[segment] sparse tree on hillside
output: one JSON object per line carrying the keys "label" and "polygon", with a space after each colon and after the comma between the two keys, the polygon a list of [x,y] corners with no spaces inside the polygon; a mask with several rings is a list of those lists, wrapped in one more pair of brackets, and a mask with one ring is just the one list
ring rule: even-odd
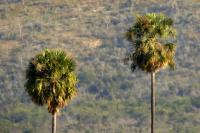
{"label": "sparse tree on hillside", "polygon": [[170,37],[174,37],[176,32],[174,28],[172,27],[173,23],[172,19],[168,17],[163,14],[159,14],[151,13],[143,16],[138,16],[136,21],[134,25],[126,32],[126,37],[128,41],[132,43],[132,48],[127,57],[125,60],[131,62],[131,68],[133,72],[136,68],[138,68],[142,70],[151,74],[151,133],[155,132],[154,126],[155,116],[155,73],[164,68],[168,66],[173,69],[175,66],[174,58],[176,45],[166,40]]}
{"label": "sparse tree on hillside", "polygon": [[75,67],[75,63],[73,59],[68,57],[65,53],[65,52],[57,50],[46,50],[40,54],[38,54],[35,58],[31,59],[31,60],[27,69],[26,77],[27,79],[25,86],[27,91],[33,102],[37,104],[38,105],[47,105],[49,113],[53,114],[52,115],[52,133],[56,133],[56,115],[58,111],[59,113],[59,109],[63,107],[69,103],[73,96],[75,96],[77,92],[77,80],[76,76],[74,72]]}

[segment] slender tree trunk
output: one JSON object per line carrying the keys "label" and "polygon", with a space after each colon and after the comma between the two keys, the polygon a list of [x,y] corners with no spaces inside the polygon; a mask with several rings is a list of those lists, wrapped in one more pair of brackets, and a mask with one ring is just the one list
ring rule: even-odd
{"label": "slender tree trunk", "polygon": [[56,113],[52,115],[52,133],[56,133]]}
{"label": "slender tree trunk", "polygon": [[155,119],[155,72],[151,72],[151,133],[155,133],[155,123],[154,125]]}

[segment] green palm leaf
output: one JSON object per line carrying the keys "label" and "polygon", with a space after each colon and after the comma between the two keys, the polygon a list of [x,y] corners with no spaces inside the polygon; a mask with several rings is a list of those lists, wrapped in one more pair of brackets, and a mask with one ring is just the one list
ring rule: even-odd
{"label": "green palm leaf", "polygon": [[175,65],[174,60],[175,48],[176,48],[175,44],[167,42],[166,44],[163,44],[158,40],[165,39],[171,36],[172,37],[176,35],[176,31],[175,30],[172,26],[173,26],[173,21],[169,18],[164,15],[165,14],[159,14],[151,13],[146,15],[137,17],[136,22],[131,28],[129,28],[125,35],[128,41],[132,43],[133,49],[134,50],[129,53],[128,59],[132,62],[133,70],[138,67],[139,68],[147,72],[153,72],[157,71],[162,68],[168,66],[173,69]]}
{"label": "green palm leaf", "polygon": [[76,88],[78,80],[74,72],[75,66],[75,62],[62,51],[56,50],[46,50],[40,54],[38,54],[35,58],[31,59],[31,60],[27,69],[27,74],[26,76],[27,80],[25,85],[26,89],[26,90],[32,99],[34,103],[38,104],[39,105],[47,105],[48,107],[49,112],[53,114],[59,111],[59,107],[60,108],[64,107],[64,105],[68,104],[72,97],[76,95],[77,91],[77,88]]}

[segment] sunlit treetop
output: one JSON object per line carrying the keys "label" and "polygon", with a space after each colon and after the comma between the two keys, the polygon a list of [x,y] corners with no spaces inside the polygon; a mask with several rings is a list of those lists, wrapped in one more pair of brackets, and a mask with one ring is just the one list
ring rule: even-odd
{"label": "sunlit treetop", "polygon": [[75,63],[73,59],[67,56],[65,52],[58,50],[45,50],[45,51],[38,55],[32,59],[31,60],[27,69],[27,81],[25,85],[26,89],[26,90],[32,99],[34,103],[38,104],[39,105],[43,105],[47,104],[49,112],[53,114],[59,111],[59,108],[64,107],[64,105],[68,104],[72,97],[76,95],[77,91],[76,87],[78,82],[76,76],[74,72],[75,68]]}
{"label": "sunlit treetop", "polygon": [[132,50],[128,55],[126,59],[130,61],[131,61],[131,69],[134,71],[137,67],[147,72],[153,72],[157,71],[162,68],[169,66],[170,68],[174,68],[175,66],[174,58],[175,50],[176,45],[170,42],[166,41],[163,43],[162,39],[166,40],[170,37],[174,37],[176,35],[176,31],[173,27],[173,23],[172,19],[168,17],[163,14],[150,13],[143,16],[138,16],[134,25],[131,28],[130,27],[126,33],[126,37],[129,42],[131,42],[132,46]]}

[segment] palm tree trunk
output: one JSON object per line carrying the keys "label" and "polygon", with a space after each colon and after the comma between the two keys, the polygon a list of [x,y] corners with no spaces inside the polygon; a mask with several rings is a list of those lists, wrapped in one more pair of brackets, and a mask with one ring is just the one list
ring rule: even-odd
{"label": "palm tree trunk", "polygon": [[155,119],[155,73],[153,72],[151,72],[151,133],[154,133],[155,129],[155,123],[154,125]]}
{"label": "palm tree trunk", "polygon": [[56,113],[52,115],[52,133],[56,133]]}

